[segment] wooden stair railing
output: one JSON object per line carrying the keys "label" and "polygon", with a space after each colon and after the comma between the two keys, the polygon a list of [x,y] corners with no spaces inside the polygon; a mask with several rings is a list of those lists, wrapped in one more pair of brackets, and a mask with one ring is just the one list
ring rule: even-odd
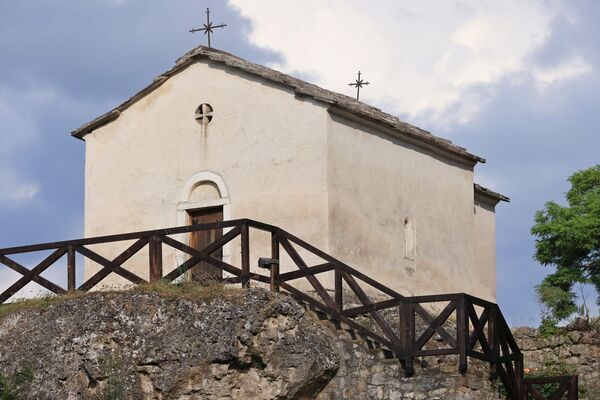
{"label": "wooden stair railing", "polygon": [[[578,377],[574,375],[572,376],[555,376],[551,377],[529,378],[524,381],[523,390],[523,399],[527,399],[529,395],[536,400],[562,399],[566,395],[567,400],[578,399]],[[550,384],[558,384],[556,388],[549,397],[544,397],[540,390],[535,387],[538,385],[547,385]]]}
{"label": "wooden stair railing", "polygon": [[[284,290],[297,299],[326,314],[332,319],[345,324],[360,335],[388,348],[400,361],[407,376],[414,374],[413,362],[415,357],[458,355],[458,369],[463,373],[467,371],[469,357],[489,363],[491,379],[500,378],[510,400],[540,400],[577,399],[577,376],[524,379],[523,356],[497,304],[462,293],[406,297],[278,227],[247,219],[240,219],[211,224],[203,224],[34,245],[0,249],[0,263],[23,276],[0,294],[0,304],[5,303],[32,281],[53,293],[61,294],[76,290],[87,291],[95,287],[111,274],[116,274],[134,284],[159,281],[172,282],[181,277],[199,262],[204,262],[220,269],[230,275],[222,279],[224,283],[240,283],[244,287],[249,287],[252,280],[268,284],[272,291]],[[270,267],[267,275],[251,268],[250,230],[270,233]],[[226,233],[203,249],[192,248],[177,238],[184,233],[223,228]],[[148,280],[126,269],[123,265],[142,250],[148,245]],[[40,274],[66,256],[66,289]],[[77,254],[98,265],[100,269],[76,287],[76,266]],[[211,256],[235,240],[239,240],[240,249],[239,266]],[[134,241],[115,257],[107,258],[89,247],[94,245]],[[52,251],[30,270],[8,256],[45,251]],[[179,252],[188,259],[167,273],[163,274],[164,248]],[[558,384],[556,392],[546,399],[535,386],[549,383]],[[282,254],[289,259],[285,269],[278,265]],[[319,276],[332,282],[333,289],[328,291]],[[309,266],[307,258],[321,260],[317,265]],[[375,292],[380,293],[377,302],[370,299]],[[345,298],[352,294],[352,302]]]}

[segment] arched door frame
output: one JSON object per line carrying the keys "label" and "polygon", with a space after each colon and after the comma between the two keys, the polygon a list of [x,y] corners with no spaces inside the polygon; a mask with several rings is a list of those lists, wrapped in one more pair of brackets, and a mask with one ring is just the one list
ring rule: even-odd
{"label": "arched door frame", "polygon": [[[223,206],[223,221],[231,220],[231,204],[227,188],[222,177],[214,172],[205,170],[195,174],[187,180],[181,192],[180,201],[177,206],[177,226],[185,226],[189,224],[188,211],[205,208]],[[195,201],[191,200],[192,193],[196,187],[207,183],[214,184],[218,190],[220,198]],[[231,257],[230,244],[228,243],[223,248],[223,261],[230,262]],[[177,265],[181,265],[188,258],[178,251],[176,258]],[[184,243],[189,244],[189,235],[183,235],[178,239]],[[230,229],[226,228],[222,231],[225,233]]]}

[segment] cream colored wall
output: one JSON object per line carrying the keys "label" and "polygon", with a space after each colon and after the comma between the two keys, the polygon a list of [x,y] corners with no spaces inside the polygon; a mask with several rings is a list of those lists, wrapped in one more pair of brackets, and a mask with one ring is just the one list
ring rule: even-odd
{"label": "cream colored wall", "polygon": [[[159,88],[123,112],[118,119],[86,136],[85,233],[88,237],[107,234],[175,226],[177,222],[177,206],[187,179],[202,171],[212,171],[221,177],[228,190],[231,218],[253,218],[289,229],[319,247],[327,248],[327,233],[326,132],[327,114],[324,107],[311,100],[297,100],[289,89],[271,84],[248,75],[241,76],[236,70],[202,62],[193,65],[168,80]],[[214,118],[205,130],[194,118],[195,108],[202,103],[210,103],[214,109]],[[147,278],[146,252],[126,265]],[[268,239],[265,235],[261,248],[253,252],[253,258],[270,255]],[[165,270],[176,263],[168,250],[164,248]],[[124,246],[104,246],[104,254],[116,255]],[[90,276],[96,268],[88,262],[85,275]],[[240,258],[232,243],[232,262]]]}
{"label": "cream colored wall", "polygon": [[[454,292],[466,292],[492,300],[495,296],[495,271],[494,214],[486,209],[474,215],[473,171],[471,165],[449,160],[417,146],[399,141],[372,129],[330,114],[325,106],[312,100],[295,98],[291,90],[217,64],[201,62],[172,77],[156,90],[125,110],[118,119],[86,136],[86,175],[85,232],[87,237],[187,224],[185,208],[198,204],[225,204],[225,219],[251,218],[280,226],[380,281],[408,295]],[[270,255],[269,235],[252,234],[259,244],[251,251],[251,266],[254,270],[257,257]],[[210,103],[214,109],[213,121],[205,128],[194,119],[194,110],[202,103]],[[147,251],[143,251],[125,265],[147,279]],[[163,255],[166,273],[186,259],[164,246]],[[415,239],[414,256],[406,256],[405,221],[408,216]],[[239,265],[239,242],[233,242],[225,251],[226,260]],[[109,258],[115,256],[127,246],[123,245],[93,246]],[[215,178],[194,190],[192,181],[197,175]],[[282,271],[294,269],[288,257],[282,257]],[[85,271],[88,278],[98,267],[88,262]],[[309,265],[320,263],[315,257],[306,257]],[[123,284],[121,279],[109,279],[108,284]],[[332,288],[332,273],[326,279],[327,287]]]}
{"label": "cream colored wall", "polygon": [[495,204],[489,200],[475,195],[474,214],[474,225],[476,241],[475,258],[476,263],[475,278],[475,283],[484,286],[489,287],[491,299],[495,299],[496,295],[496,225]]}
{"label": "cream colored wall", "polygon": [[[448,160],[422,148],[391,138],[374,129],[332,114],[328,126],[328,174],[330,230],[329,234],[330,252],[344,261],[403,294],[412,295],[464,292],[490,299],[495,298],[495,276],[486,279],[486,285],[481,284],[482,270],[476,265],[475,252],[479,239],[474,228],[473,193],[473,166]],[[404,221],[407,217],[412,219],[416,241],[415,257],[406,254]],[[483,230],[487,220],[480,224]]]}

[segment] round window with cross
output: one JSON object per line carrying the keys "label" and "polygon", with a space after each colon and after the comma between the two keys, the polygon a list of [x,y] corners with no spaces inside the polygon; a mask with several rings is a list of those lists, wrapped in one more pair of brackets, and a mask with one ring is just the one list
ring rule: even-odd
{"label": "round window with cross", "polygon": [[207,103],[204,103],[199,106],[198,107],[195,112],[195,119],[200,123],[204,125],[206,125],[210,123],[213,117],[213,109],[211,105]]}

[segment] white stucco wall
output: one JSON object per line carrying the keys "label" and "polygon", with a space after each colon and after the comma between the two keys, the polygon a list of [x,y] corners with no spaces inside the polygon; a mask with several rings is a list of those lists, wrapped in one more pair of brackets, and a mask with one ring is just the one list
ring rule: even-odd
{"label": "white stucco wall", "polygon": [[[473,166],[391,137],[378,130],[327,112],[327,105],[305,98],[296,98],[290,89],[209,61],[202,61],[173,76],[157,89],[122,112],[119,118],[85,136],[86,146],[85,233],[87,237],[175,226],[187,224],[185,208],[207,205],[225,205],[225,219],[251,218],[279,226],[406,295],[464,292],[495,300],[495,225],[493,209],[473,205]],[[270,255],[269,235],[251,234],[260,243],[251,253],[251,267],[255,269],[257,257]],[[194,119],[194,112],[200,103],[210,103],[214,110],[214,119],[205,128]],[[147,279],[147,250],[124,265]],[[165,273],[185,260],[164,246],[163,251]],[[118,255],[131,242],[110,246],[91,246],[110,258]],[[238,265],[240,255],[237,241],[225,250],[226,260]],[[88,261],[85,270],[87,278],[98,268]],[[283,257],[282,272],[292,269],[290,259]],[[321,263],[315,256],[306,259],[309,265]],[[111,279],[108,284],[121,284],[121,279]],[[331,272],[326,287],[333,288]],[[406,243],[405,232],[411,232],[412,238]],[[197,179],[205,184],[195,188]]]}
{"label": "white stucco wall", "polygon": [[[230,218],[251,218],[287,228],[320,247],[327,248],[326,122],[327,114],[323,106],[310,100],[297,100],[289,89],[259,80],[249,75],[240,76],[238,71],[203,62],[194,64],[170,79],[157,89],[123,112],[118,119],[86,136],[85,235],[91,236],[175,226],[178,222],[177,209],[183,189],[190,177],[202,171],[210,171],[219,175],[227,187],[230,204]],[[195,109],[202,103],[210,103],[214,109],[214,117],[205,131],[194,118]],[[144,253],[128,264],[142,276],[147,277]],[[260,256],[270,256],[268,244],[265,236],[265,249]],[[85,271],[88,277],[93,269],[89,263]],[[103,249],[116,256],[118,249]],[[167,259],[168,251],[164,250],[166,264],[174,262]],[[240,255],[232,250],[234,259]]]}
{"label": "white stucco wall", "polygon": [[[407,295],[465,292],[493,300],[495,296],[495,276],[486,276],[484,286],[475,255],[479,238],[474,229],[473,194],[473,170],[471,165],[447,159],[422,148],[390,137],[375,129],[332,114],[328,126],[328,174],[330,230],[329,235],[330,251],[336,256],[378,280]],[[405,221],[408,217],[411,227],[408,231],[415,234],[408,244],[415,242],[415,255],[407,254]],[[487,219],[478,224],[479,230],[486,230]]]}

